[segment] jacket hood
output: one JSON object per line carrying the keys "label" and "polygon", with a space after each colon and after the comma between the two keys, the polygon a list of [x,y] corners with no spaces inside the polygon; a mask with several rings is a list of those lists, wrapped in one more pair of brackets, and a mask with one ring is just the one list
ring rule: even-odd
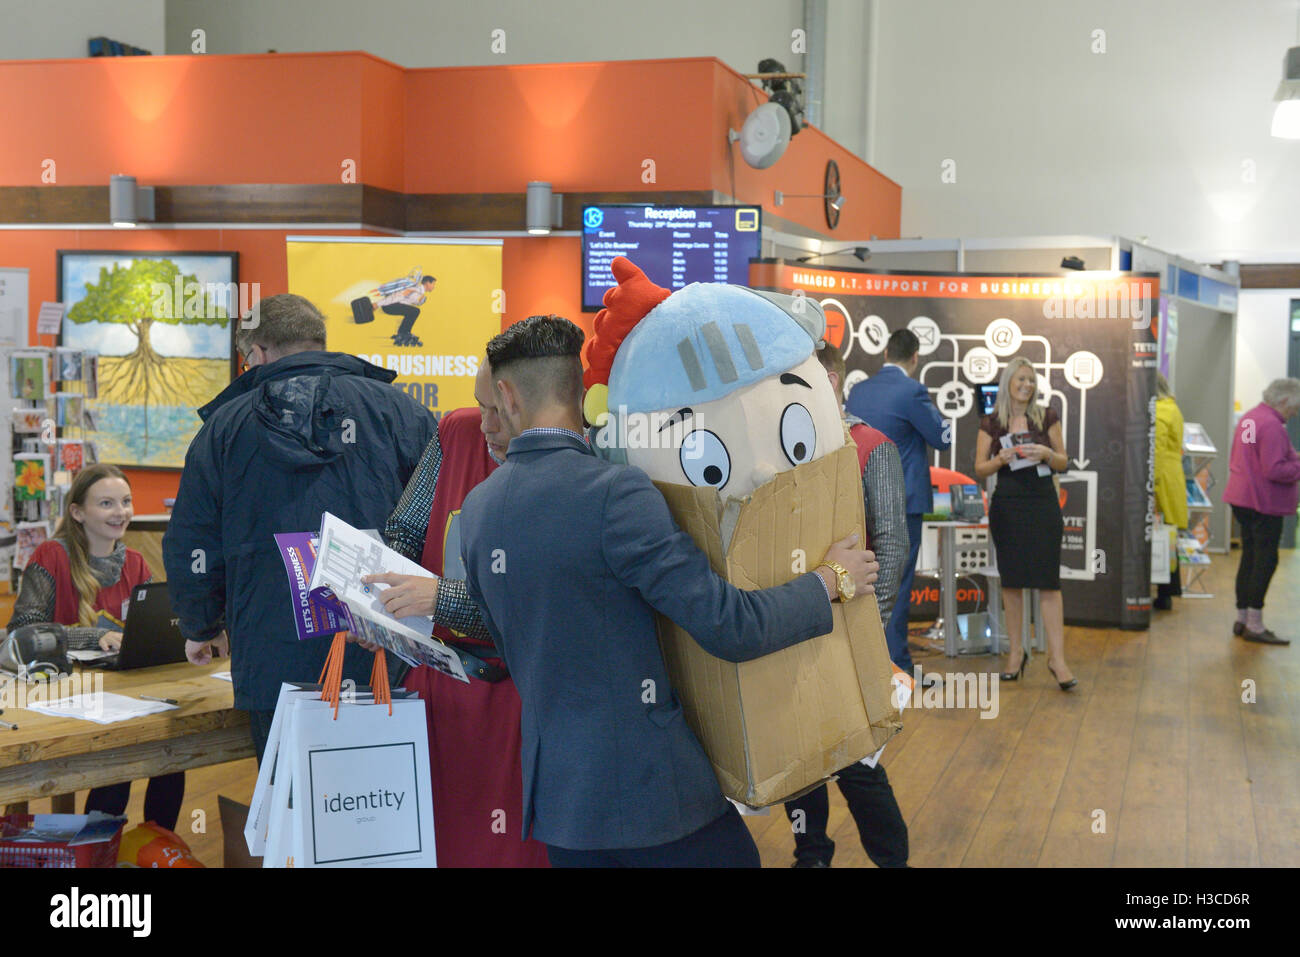
{"label": "jacket hood", "polygon": [[333,380],[357,375],[391,384],[397,374],[350,355],[325,352],[306,352],[292,355],[242,374],[198,413],[204,421],[229,402],[246,394],[252,394],[252,410],[261,424],[260,441],[264,452],[270,459],[296,469],[324,464],[338,457],[343,452],[345,421],[349,418],[347,401]]}

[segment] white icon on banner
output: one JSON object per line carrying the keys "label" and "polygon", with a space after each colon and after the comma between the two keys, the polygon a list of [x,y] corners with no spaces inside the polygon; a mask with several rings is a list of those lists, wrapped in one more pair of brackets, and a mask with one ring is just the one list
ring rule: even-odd
{"label": "white icon on banner", "polygon": [[997,318],[987,326],[985,332],[985,340],[988,347],[994,354],[1004,357],[1015,354],[1020,347],[1022,339],[1021,329],[1014,321],[1004,318]]}
{"label": "white icon on banner", "polygon": [[1066,360],[1064,370],[1065,378],[1070,385],[1079,390],[1087,390],[1099,383],[1102,377],[1103,370],[1101,361],[1096,355],[1088,351],[1078,351],[1070,355]]}
{"label": "white icon on banner", "polygon": [[867,379],[868,375],[863,371],[859,369],[855,369],[848,372],[846,378],[844,388],[844,397],[846,398],[849,393],[857,384]]}
{"label": "white icon on banner", "polygon": [[881,317],[874,315],[869,315],[863,321],[860,334],[866,339],[863,345],[864,349],[873,354],[879,354],[884,352],[889,336],[889,331],[887,325]]}
{"label": "white icon on banner", "polygon": [[991,351],[981,346],[976,346],[969,349],[962,359],[962,369],[967,379],[976,384],[993,383],[998,378],[998,363],[997,358]]}
{"label": "white icon on banner", "polygon": [[973,406],[973,390],[965,383],[958,381],[949,381],[940,386],[936,399],[936,404],[941,413],[946,417],[953,418],[959,418],[967,414]]}
{"label": "white icon on banner", "polygon": [[855,330],[851,321],[846,323],[848,342],[844,352],[846,359],[852,352],[854,343],[858,344],[864,353],[871,355],[878,355],[884,352],[890,332],[883,319],[876,315],[868,315],[860,322]]}
{"label": "white icon on banner", "polygon": [[912,319],[906,327],[916,335],[919,343],[919,354],[923,356],[933,353],[938,347],[941,340],[941,334],[938,326],[931,317],[919,316]]}

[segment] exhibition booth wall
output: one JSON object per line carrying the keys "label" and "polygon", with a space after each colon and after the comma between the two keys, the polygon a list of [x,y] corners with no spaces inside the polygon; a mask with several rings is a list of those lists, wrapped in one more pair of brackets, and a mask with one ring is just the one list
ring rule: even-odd
{"label": "exhibition booth wall", "polygon": [[[1235,357],[1238,345],[1238,279],[1224,272],[1119,236],[1066,235],[1062,236],[998,237],[878,241],[871,243],[870,268],[903,271],[935,271],[1072,274],[1060,267],[1064,257],[1078,257],[1088,270],[1128,270],[1159,275],[1162,307],[1158,326],[1161,369],[1168,377],[1186,422],[1201,424],[1218,449],[1218,455],[1204,466],[1211,504],[1204,543],[1213,552],[1227,552],[1231,535],[1231,513],[1219,499],[1228,475],[1228,453],[1235,424],[1234,395],[1239,398],[1243,387],[1234,384]],[[849,239],[832,244],[788,236],[776,238],[776,256],[792,257],[852,243]],[[861,265],[849,255],[840,255],[817,260],[828,267]],[[1253,398],[1236,411],[1243,411],[1257,403],[1266,379],[1254,387]],[[1274,338],[1275,348],[1281,348],[1285,338]]]}
{"label": "exhibition booth wall", "polygon": [[[635,202],[762,205],[766,224],[809,237],[828,236],[821,196],[828,161],[836,161],[846,203],[836,234],[897,237],[901,199],[900,187],[814,128],[804,128],[775,167],[755,171],[735,155],[726,134],[767,98],[755,85],[717,60],[703,59],[408,70],[361,52],[0,62],[0,114],[7,117],[12,135],[0,157],[0,265],[30,269],[28,321],[32,346],[54,346],[54,337],[35,332],[40,302],[57,301],[57,255],[60,250],[210,251],[238,253],[238,281],[260,284],[260,296],[289,291],[285,249],[288,235],[502,236],[503,325],[534,313],[560,313],[589,329],[593,314],[581,312],[580,212],[585,203]],[[113,174],[129,174],[156,192],[156,225],[129,230],[108,228],[107,182]],[[563,224],[549,237],[524,237],[524,187],[530,180],[547,180],[565,199]],[[138,513],[160,512],[176,488],[176,472],[130,471]],[[773,201],[776,189],[790,194],[779,208]]]}

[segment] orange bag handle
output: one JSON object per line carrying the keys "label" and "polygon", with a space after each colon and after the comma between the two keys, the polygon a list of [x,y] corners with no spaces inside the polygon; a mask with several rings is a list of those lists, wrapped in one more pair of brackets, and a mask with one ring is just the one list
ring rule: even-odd
{"label": "orange bag handle", "polygon": [[[338,718],[341,696],[341,688],[344,658],[346,650],[346,631],[341,631],[334,635],[319,681],[322,686],[321,698],[334,706],[334,721]],[[392,716],[392,702],[389,684],[385,652],[382,647],[375,651],[370,681],[375,703],[388,705],[388,715]]]}

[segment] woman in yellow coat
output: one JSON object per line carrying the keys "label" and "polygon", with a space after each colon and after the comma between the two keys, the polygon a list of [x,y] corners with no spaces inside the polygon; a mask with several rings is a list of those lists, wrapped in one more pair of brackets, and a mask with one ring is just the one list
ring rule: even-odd
{"label": "woman in yellow coat", "polygon": [[[1155,470],[1154,489],[1156,506],[1166,524],[1185,530],[1188,523],[1188,507],[1186,481],[1182,464],[1184,421],[1165,376],[1157,372],[1157,391],[1155,441]],[[1180,572],[1175,551],[1170,583],[1158,585],[1154,609],[1169,610],[1172,606],[1172,598],[1181,595]]]}

